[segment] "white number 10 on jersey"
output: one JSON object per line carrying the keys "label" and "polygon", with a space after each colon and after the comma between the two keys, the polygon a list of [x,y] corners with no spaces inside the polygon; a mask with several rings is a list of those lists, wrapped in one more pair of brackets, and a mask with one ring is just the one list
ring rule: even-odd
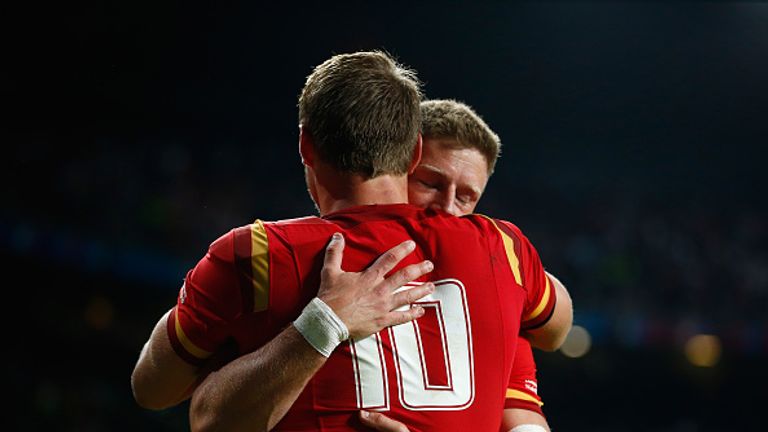
{"label": "white number 10 on jersey", "polygon": [[[435,291],[418,302],[427,312],[419,320],[388,328],[394,354],[394,361],[399,399],[402,406],[411,410],[461,410],[472,404],[474,397],[474,368],[470,318],[464,285],[459,281],[452,278],[435,282]],[[381,335],[377,333],[361,340],[350,341],[355,376],[358,409],[389,410],[389,383],[382,346]],[[419,323],[429,319],[435,320],[434,326],[439,332],[429,335],[420,329]]]}

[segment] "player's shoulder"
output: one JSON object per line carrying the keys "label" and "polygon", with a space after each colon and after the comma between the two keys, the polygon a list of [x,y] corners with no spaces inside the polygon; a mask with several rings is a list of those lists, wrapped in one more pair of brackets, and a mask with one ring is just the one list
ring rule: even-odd
{"label": "player's shoulder", "polygon": [[517,225],[507,220],[497,218],[486,215],[482,213],[473,213],[461,217],[461,219],[469,220],[476,224],[480,224],[485,227],[491,227],[495,229],[506,233],[509,235],[520,236],[522,232]]}
{"label": "player's shoulder", "polygon": [[296,226],[305,226],[322,225],[326,225],[328,222],[321,218],[317,216],[306,216],[302,217],[292,218],[263,222],[269,226],[279,227]]}
{"label": "player's shoulder", "polygon": [[208,247],[208,256],[226,261],[230,261],[245,257],[249,259],[260,244],[266,249],[266,245],[270,244],[269,238],[275,238],[296,237],[286,233],[298,230],[302,233],[327,231],[327,227],[323,229],[312,229],[313,226],[318,227],[328,224],[320,218],[312,216],[297,218],[273,220],[254,219],[253,222],[233,227],[216,238]]}
{"label": "player's shoulder", "polygon": [[252,224],[246,224],[231,228],[218,236],[208,246],[207,258],[222,261],[230,262],[235,260],[237,255],[238,245],[244,243],[244,238],[250,238],[250,232],[252,228]]}
{"label": "player's shoulder", "polygon": [[251,223],[232,228],[231,230],[220,237],[217,241],[222,241],[243,235],[248,236],[273,230],[286,229],[284,228],[318,225],[325,225],[328,223],[316,216],[301,217],[286,219],[269,220],[261,219],[256,219]]}
{"label": "player's shoulder", "polygon": [[263,222],[257,221],[257,223],[262,223],[265,230],[272,236],[284,238],[292,238],[295,240],[295,236],[310,236],[323,235],[334,225],[318,216],[306,216],[302,217],[276,220]]}
{"label": "player's shoulder", "polygon": [[504,237],[510,238],[513,242],[525,245],[530,245],[530,240],[525,234],[519,226],[513,223],[508,220],[496,218],[478,213],[474,213],[461,218],[469,218],[472,220],[477,221],[477,223],[484,222],[487,230],[488,227],[492,227],[492,230]]}
{"label": "player's shoulder", "polygon": [[269,245],[270,251],[275,252],[279,250],[302,250],[308,247],[313,249],[320,245],[324,245],[329,241],[332,234],[337,231],[343,231],[336,224],[317,216],[302,217],[264,222],[264,235],[269,238],[265,240]]}

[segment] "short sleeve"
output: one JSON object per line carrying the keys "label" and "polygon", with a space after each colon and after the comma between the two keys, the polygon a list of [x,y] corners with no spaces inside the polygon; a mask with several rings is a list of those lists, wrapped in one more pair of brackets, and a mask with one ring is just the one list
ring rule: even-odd
{"label": "short sleeve", "polygon": [[512,369],[506,393],[505,408],[518,408],[536,412],[543,415],[542,408],[543,403],[538,394],[538,384],[536,376],[536,367],[531,346],[529,342],[525,338],[518,336],[518,342]]}
{"label": "short sleeve", "polygon": [[546,324],[553,314],[556,301],[556,293],[553,285],[546,273],[536,250],[527,237],[514,225],[506,221],[494,220],[497,227],[502,234],[515,278],[522,285],[526,292],[526,303],[524,307],[521,325],[521,330],[530,330]]}
{"label": "short sleeve", "polygon": [[187,274],[178,296],[176,305],[171,312],[168,322],[168,333],[172,346],[179,356],[194,365],[200,365],[224,344],[229,335],[228,330],[230,324],[239,314],[242,308],[240,282],[235,262],[234,243],[234,229],[212,243],[204,257]]}

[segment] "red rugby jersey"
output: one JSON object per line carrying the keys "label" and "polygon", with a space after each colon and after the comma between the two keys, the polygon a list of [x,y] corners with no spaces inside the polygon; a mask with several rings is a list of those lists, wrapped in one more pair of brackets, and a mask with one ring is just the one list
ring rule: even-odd
{"label": "red rugby jersey", "polygon": [[343,265],[345,271],[360,271],[369,266],[382,252],[410,238],[418,247],[397,268],[429,258],[435,263],[435,270],[426,276],[437,285],[434,293],[420,301],[427,313],[417,321],[390,328],[364,339],[342,343],[309,383],[275,430],[363,430],[355,415],[360,408],[386,411],[388,415],[407,424],[411,430],[498,430],[520,329],[544,324],[554,309],[555,296],[534,248],[514,225],[478,215],[457,217],[404,204],[354,207],[324,216],[269,222],[260,221],[234,229],[213,242],[204,258],[188,274],[168,323],[169,335],[177,354],[197,365],[234,343],[240,355],[258,349],[293,321],[317,292],[325,248],[333,232],[342,232],[346,241]]}

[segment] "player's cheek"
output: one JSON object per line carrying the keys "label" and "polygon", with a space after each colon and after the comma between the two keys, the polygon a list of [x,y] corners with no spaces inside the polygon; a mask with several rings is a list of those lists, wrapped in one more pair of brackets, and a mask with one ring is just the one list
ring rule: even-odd
{"label": "player's cheek", "polygon": [[433,202],[435,198],[433,193],[426,190],[422,187],[416,184],[409,183],[409,203],[421,207],[428,207]]}
{"label": "player's cheek", "polygon": [[474,200],[476,201],[470,201],[466,203],[464,203],[459,206],[459,210],[460,216],[467,215],[473,213],[477,205],[478,201]]}

